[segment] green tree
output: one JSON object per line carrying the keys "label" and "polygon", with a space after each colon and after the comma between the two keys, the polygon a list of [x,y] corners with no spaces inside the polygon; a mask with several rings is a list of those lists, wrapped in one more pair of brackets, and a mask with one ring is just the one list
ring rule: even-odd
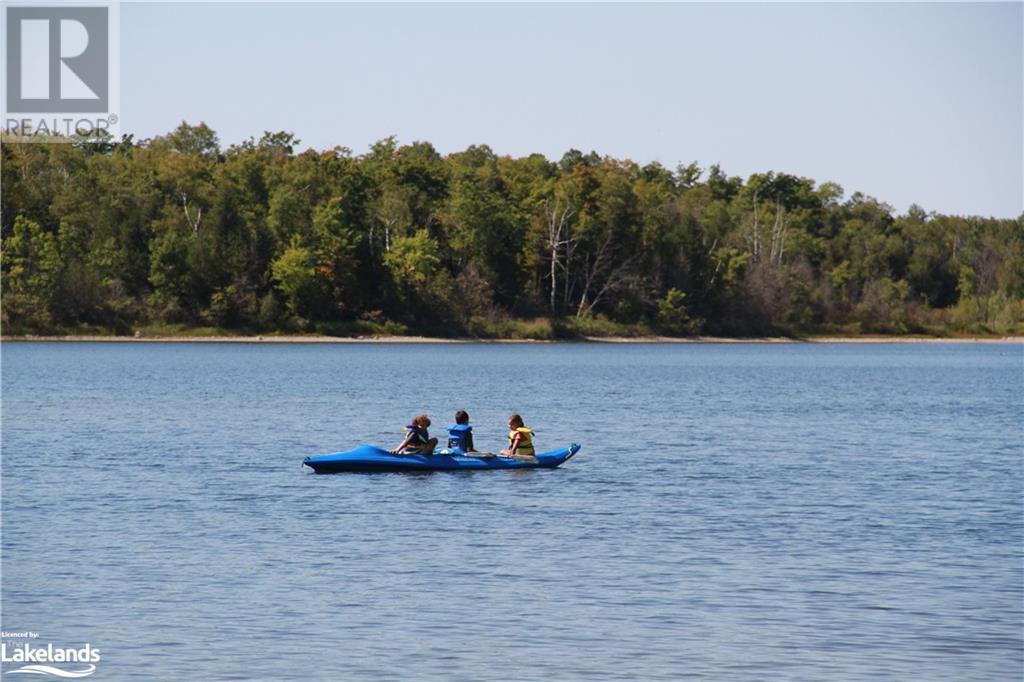
{"label": "green tree", "polygon": [[358,302],[354,300],[358,290],[358,274],[360,269],[359,250],[361,237],[354,227],[350,226],[343,199],[334,196],[327,203],[316,210],[313,217],[313,231],[316,245],[316,273],[328,291],[332,310],[339,312],[354,308]]}
{"label": "green tree", "polygon": [[385,256],[384,261],[391,275],[394,285],[399,292],[404,292],[405,296],[418,294],[426,291],[431,279],[441,266],[437,242],[431,238],[426,230],[419,230],[410,236],[397,238],[391,249]]}
{"label": "green tree", "polygon": [[453,319],[452,300],[454,289],[453,277],[441,266],[437,242],[424,230],[419,230],[410,236],[398,238],[384,257],[384,263],[388,270],[395,290],[409,318],[420,323],[439,324]]}
{"label": "green tree", "polygon": [[293,237],[290,245],[272,264],[271,269],[278,288],[284,295],[288,309],[296,317],[303,318],[310,315],[315,305],[314,301],[317,291],[317,284],[314,253],[302,246],[298,237]]}
{"label": "green tree", "polygon": [[183,121],[175,130],[165,138],[171,149],[182,154],[208,157],[215,156],[219,151],[220,146],[218,137],[215,132],[204,123],[193,126]]}
{"label": "green tree", "polygon": [[43,230],[35,221],[19,216],[15,220],[11,235],[4,240],[2,276],[5,322],[16,328],[46,327],[52,320],[50,308],[57,286],[62,264],[55,236]]}
{"label": "green tree", "polygon": [[444,156],[426,141],[401,144],[393,137],[380,141],[359,157],[344,147],[300,151],[300,141],[288,131],[268,132],[224,149],[208,125],[183,123],[164,136],[54,145],[23,144],[5,136],[0,147],[0,249],[2,318],[9,331],[54,330],[88,324],[123,332],[149,320],[270,330],[371,317],[378,324],[402,320],[418,331],[450,332],[455,324],[492,327],[503,317],[603,315],[615,322],[724,334],[825,330],[841,324],[883,331],[935,329],[1020,333],[1024,328],[1024,216],[1006,220],[930,213],[915,204],[902,216],[881,200],[773,169],[742,180],[717,166],[681,165],[674,170],[570,150],[559,159],[502,156],[483,144]]}
{"label": "green tree", "polygon": [[657,321],[659,329],[665,333],[674,336],[686,336],[694,334],[698,331],[700,324],[698,320],[691,319],[687,311],[685,302],[686,294],[678,289],[672,288],[666,293],[665,297],[658,301],[658,308]]}

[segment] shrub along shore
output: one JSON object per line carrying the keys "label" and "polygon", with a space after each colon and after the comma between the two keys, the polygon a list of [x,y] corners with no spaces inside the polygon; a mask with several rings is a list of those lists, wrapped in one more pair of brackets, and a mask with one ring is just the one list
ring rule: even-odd
{"label": "shrub along shore", "polygon": [[345,147],[301,151],[294,133],[268,133],[225,149],[208,126],[183,124],[163,137],[30,145],[4,137],[0,207],[2,250],[2,331],[6,335],[185,337],[312,335],[326,337],[406,337],[565,340],[596,338],[721,337],[1001,336],[1024,333],[1024,216],[1010,219],[941,215],[914,205],[902,216],[882,201],[837,186],[772,170],[741,178],[692,163],[671,169],[570,150],[555,162],[537,154],[519,158],[498,155],[485,145],[442,156],[427,141],[401,145],[391,137],[358,156]]}
{"label": "shrub along shore", "polygon": [[917,335],[858,335],[854,336],[826,335],[792,336],[736,337],[699,336],[677,337],[654,335],[583,335],[556,337],[491,337],[388,335],[374,335],[332,336],[313,334],[298,334],[276,333],[241,335],[235,330],[208,328],[182,328],[170,332],[165,327],[157,331],[151,329],[128,336],[105,333],[85,333],[54,335],[1,335],[0,342],[119,342],[226,343],[340,344],[367,343],[394,344],[442,344],[587,343],[632,344],[668,343],[677,344],[751,344],[834,343],[1003,343],[1024,344],[1024,335],[960,335],[941,337]]}

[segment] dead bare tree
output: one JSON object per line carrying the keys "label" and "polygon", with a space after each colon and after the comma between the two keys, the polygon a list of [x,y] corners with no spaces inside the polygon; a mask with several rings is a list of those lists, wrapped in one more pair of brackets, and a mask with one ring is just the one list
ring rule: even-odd
{"label": "dead bare tree", "polygon": [[753,197],[753,223],[750,232],[744,235],[745,242],[746,241],[753,260],[756,261],[759,259],[760,249],[760,229],[758,211],[758,191],[755,189]]}
{"label": "dead bare tree", "polygon": [[715,268],[710,277],[708,283],[708,290],[712,289],[716,281],[722,265],[723,261],[722,259],[715,256],[715,250],[718,244],[718,238],[716,237],[707,252],[708,258],[714,258],[715,262]]}
{"label": "dead bare tree", "polygon": [[[612,247],[613,243],[613,234],[609,232],[599,247],[592,255],[585,258],[583,264],[583,289],[577,309],[576,316],[581,317],[591,311],[601,300],[608,293],[617,289],[630,280],[629,266],[637,259],[636,255],[624,260],[619,259],[616,265],[616,256]],[[597,287],[598,280],[603,276],[603,282]]]}
{"label": "dead bare tree", "polygon": [[1000,247],[990,238],[984,238],[979,243],[971,259],[970,267],[975,277],[974,294],[978,302],[984,325],[989,325],[994,304],[999,292],[999,272],[1003,264],[1004,259],[1000,252]]}
{"label": "dead bare tree", "polygon": [[[373,208],[374,216],[381,224],[383,228],[384,252],[390,251],[390,246],[392,235],[396,228],[410,224],[412,220],[408,197],[397,187],[389,185],[375,203]],[[368,235],[371,255],[374,251],[375,237],[375,226],[372,222]]]}
{"label": "dead bare tree", "polygon": [[558,198],[544,202],[544,215],[547,229],[545,245],[548,251],[550,262],[550,313],[555,316],[556,308],[557,271],[560,266],[567,272],[568,252],[575,240],[570,235],[571,218],[575,212],[568,203]]}
{"label": "dead bare tree", "polygon": [[578,243],[578,238],[573,237],[565,247],[564,257],[561,266],[564,276],[565,285],[563,288],[563,310],[569,309],[575,287],[575,281],[571,274],[575,251]]}
{"label": "dead bare tree", "polygon": [[776,265],[780,265],[785,251],[785,241],[789,223],[786,217],[785,208],[781,205],[781,200],[777,200],[775,220],[772,230],[771,237],[771,245],[769,257],[769,263]]}
{"label": "dead bare tree", "polygon": [[[772,265],[781,265],[785,250],[785,243],[789,225],[785,209],[781,202],[781,199],[777,199],[773,225],[771,229],[768,256],[768,263]],[[753,263],[761,260],[763,245],[761,233],[760,216],[758,210],[758,193],[755,189],[753,197],[753,222],[750,230],[744,237],[751,255]]]}
{"label": "dead bare tree", "polygon": [[202,215],[202,208],[197,206],[197,212],[194,219],[189,209],[189,198],[186,192],[180,190],[179,192],[186,220],[193,231],[193,235],[197,235],[201,221]]}

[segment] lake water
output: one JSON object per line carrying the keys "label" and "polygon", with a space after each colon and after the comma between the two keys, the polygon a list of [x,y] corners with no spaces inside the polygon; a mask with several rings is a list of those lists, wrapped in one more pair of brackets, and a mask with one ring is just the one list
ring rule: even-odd
{"label": "lake water", "polygon": [[[1024,348],[1004,344],[808,345],[549,345],[7,344],[2,346],[2,627],[7,631],[32,630],[57,647],[91,645],[103,654],[92,679],[186,679],[719,680],[1019,680],[1024,672],[1024,452],[1022,428]],[[521,412],[542,451],[581,441],[581,453],[559,470],[421,474],[315,475],[299,465],[305,455],[343,450],[365,441],[394,447],[413,414],[430,413],[438,436],[459,407],[470,411],[478,449],[503,447],[506,417]]]}

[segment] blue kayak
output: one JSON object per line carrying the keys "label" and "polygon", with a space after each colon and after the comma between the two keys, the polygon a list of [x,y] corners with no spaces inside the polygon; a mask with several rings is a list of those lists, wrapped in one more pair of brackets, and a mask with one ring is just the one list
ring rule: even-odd
{"label": "blue kayak", "polygon": [[354,472],[475,470],[555,468],[575,455],[581,446],[575,443],[566,448],[530,456],[509,457],[484,453],[467,454],[457,450],[441,450],[429,455],[396,455],[376,446],[364,444],[345,452],[312,456],[303,460],[303,464],[310,467],[317,473]]}

